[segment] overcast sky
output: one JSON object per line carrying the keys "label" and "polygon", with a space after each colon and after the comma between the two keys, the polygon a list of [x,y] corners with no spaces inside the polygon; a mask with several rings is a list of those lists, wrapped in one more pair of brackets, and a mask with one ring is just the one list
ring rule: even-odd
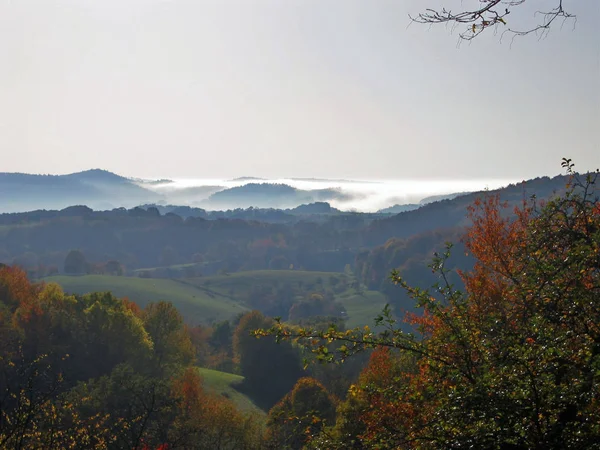
{"label": "overcast sky", "polygon": [[[572,157],[580,169],[600,168],[600,0],[565,0],[564,5],[579,16],[575,29],[569,22],[539,42],[534,36],[501,42],[491,34],[457,48],[457,33],[443,27],[410,26],[407,15],[441,3],[459,9],[461,0],[195,0],[0,0],[0,172],[66,173],[91,168],[102,168],[133,177],[212,178],[241,176],[358,178],[363,179],[448,178],[488,178],[519,179],[560,173],[560,157]],[[512,23],[534,24],[533,11],[554,2],[550,0],[528,0],[531,5],[512,12]]]}

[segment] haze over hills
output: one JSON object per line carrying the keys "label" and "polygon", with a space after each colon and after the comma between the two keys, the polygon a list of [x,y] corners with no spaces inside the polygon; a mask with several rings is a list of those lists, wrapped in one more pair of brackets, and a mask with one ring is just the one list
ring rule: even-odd
{"label": "haze over hills", "polygon": [[207,210],[224,210],[253,207],[287,209],[317,202],[327,202],[336,209],[347,211],[375,212],[399,204],[399,208],[381,211],[385,213],[393,213],[413,208],[402,206],[413,204],[432,196],[446,196],[458,192],[498,187],[508,184],[507,180],[418,181],[408,180],[380,181],[332,180],[309,178],[295,178],[274,180],[246,177],[227,180],[194,179],[190,180],[174,180],[165,178],[158,180],[145,180],[125,177],[100,169],[95,169],[64,175],[42,175],[19,173],[0,173],[0,212],[20,212],[43,209],[61,209],[74,205],[85,205],[95,210],[107,210],[121,207],[130,208],[141,204],[172,205],[195,207]]}
{"label": "haze over hills", "polygon": [[[418,208],[396,214],[392,212],[368,213],[344,212],[325,202],[308,204],[289,209],[257,208],[212,211],[186,206],[146,204],[141,207],[96,211],[86,206],[73,206],[57,211],[36,211],[0,215],[0,263],[19,265],[35,278],[61,274],[73,275],[92,274],[109,276],[101,282],[108,283],[112,276],[181,279],[202,278],[201,285],[210,290],[206,277],[261,270],[290,273],[301,271],[347,274],[347,283],[360,291],[360,286],[383,293],[400,309],[407,309],[412,303],[388,285],[390,270],[400,267],[407,280],[416,285],[427,286],[435,281],[427,265],[435,252],[443,248],[445,242],[456,243],[454,268],[468,269],[472,263],[461,246],[461,238],[468,224],[467,207],[483,195],[498,195],[512,207],[535,194],[541,200],[565,189],[568,177],[539,178],[492,191],[464,194],[422,205]],[[262,304],[259,308],[263,313],[279,316],[288,314],[288,294],[275,302],[269,294],[276,287],[273,282],[264,292],[255,292],[258,298],[272,299],[273,305]],[[94,184],[89,179],[99,179],[99,185],[104,186],[106,178],[128,187],[131,182],[101,171],[64,177],[87,187]],[[214,308],[204,302],[195,311],[199,318],[209,310],[212,318]],[[271,185],[286,192],[296,193],[291,187]],[[67,261],[76,254],[75,268]],[[122,281],[124,288],[131,288],[130,282]],[[287,306],[281,310],[279,300]],[[44,177],[32,177],[37,182]]]}
{"label": "haze over hills", "polygon": [[[405,212],[371,223],[368,231],[365,235],[368,246],[380,245],[386,242],[384,236],[393,236],[399,238],[406,238],[410,236],[439,229],[454,227],[464,227],[468,225],[467,209],[477,198],[482,196],[482,192],[464,193],[425,204],[416,210]],[[569,177],[560,175],[552,178],[546,177],[536,178],[525,182],[512,184],[500,189],[485,192],[486,195],[498,194],[503,202],[507,202],[510,207],[507,211],[511,212],[513,207],[520,206],[524,200],[528,200],[533,195],[539,199],[547,199],[556,194],[564,191]]]}
{"label": "haze over hills", "polygon": [[[62,267],[66,254],[73,249],[80,249],[92,262],[118,260],[131,269],[188,264],[201,264],[203,273],[213,273],[225,268],[229,270],[259,270],[273,268],[303,267],[307,270],[342,271],[346,265],[353,265],[359,252],[385,244],[389,239],[405,239],[428,233],[463,227],[467,224],[466,208],[482,193],[473,193],[427,204],[415,210],[394,214],[372,214],[343,212],[326,203],[316,203],[285,210],[249,208],[216,213],[192,207],[151,205],[127,209],[121,208],[108,211],[95,211],[85,206],[71,207],[58,211],[38,211],[14,214],[0,214],[0,262],[20,264],[35,267],[39,265]],[[566,177],[544,177],[497,190],[502,199],[514,205],[533,194],[542,200],[565,187]]]}
{"label": "haze over hills", "polygon": [[471,192],[461,192],[459,193],[445,194],[439,195],[435,195],[431,196],[421,199],[418,203],[402,204],[396,204],[392,206],[385,208],[379,210],[378,213],[387,214],[398,214],[404,212],[411,211],[417,209],[426,204],[435,202],[443,200],[450,200],[460,196],[469,194]]}
{"label": "haze over hills", "polygon": [[160,200],[160,195],[141,186],[129,179],[104,170],[94,169],[65,175],[39,175],[19,173],[0,173],[0,212],[17,212],[41,209],[60,209],[74,205],[86,205],[94,209],[110,209],[121,206],[126,207],[131,207],[143,202]]}
{"label": "haze over hills", "polygon": [[427,0],[423,1],[307,0],[214,1],[139,0],[0,1],[1,70],[0,75],[0,328],[0,449],[189,450],[427,449],[600,450],[600,254],[599,89],[600,0]]}
{"label": "haze over hills", "polygon": [[332,188],[308,190],[304,190],[295,188],[286,184],[256,183],[250,183],[242,186],[226,189],[212,194],[206,202],[208,207],[223,209],[244,208],[249,207],[292,208],[302,204],[323,201],[349,202],[360,194],[355,194],[345,193],[341,188]]}

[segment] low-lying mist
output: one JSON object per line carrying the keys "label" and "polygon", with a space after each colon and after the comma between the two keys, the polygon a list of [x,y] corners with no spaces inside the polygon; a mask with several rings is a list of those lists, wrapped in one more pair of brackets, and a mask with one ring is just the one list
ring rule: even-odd
{"label": "low-lying mist", "polygon": [[143,183],[144,187],[161,195],[163,204],[173,204],[194,206],[209,209],[225,209],[254,207],[292,208],[300,204],[320,201],[329,202],[334,208],[364,212],[374,212],[393,205],[426,202],[429,197],[464,192],[480,191],[486,189],[495,189],[515,182],[515,180],[390,180],[368,181],[308,179],[290,178],[274,179],[240,178],[231,180],[213,179],[181,179],[169,180],[159,183]]}

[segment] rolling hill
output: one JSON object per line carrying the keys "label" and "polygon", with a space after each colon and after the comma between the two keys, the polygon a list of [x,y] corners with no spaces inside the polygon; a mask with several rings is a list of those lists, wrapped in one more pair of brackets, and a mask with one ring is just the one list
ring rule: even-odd
{"label": "rolling hill", "polygon": [[[326,289],[331,287],[330,277],[343,277],[343,273],[327,272],[284,270],[264,270],[258,271],[237,272],[227,275],[189,279],[184,282],[200,286],[209,286],[212,291],[221,293],[239,299],[255,285],[280,285],[285,283],[294,284],[317,284],[321,283]],[[364,325],[373,325],[373,318],[381,312],[386,302],[385,297],[382,293],[375,291],[357,291],[353,289],[349,289],[343,292],[335,294],[335,299],[345,307],[347,315],[347,321],[346,326],[349,328]]]}
{"label": "rolling hill", "polygon": [[0,173],[0,192],[10,192],[11,196],[1,196],[0,201],[0,212],[14,212],[29,211],[41,209],[61,209],[74,205],[85,205],[94,209],[102,210],[117,207],[131,207],[142,203],[159,201],[161,197],[154,192],[144,188],[129,179],[104,170],[94,169],[86,171],[63,175],[46,175],[15,173]]}
{"label": "rolling hill", "polygon": [[496,190],[470,193],[428,203],[415,210],[403,212],[391,217],[372,221],[364,231],[365,245],[371,247],[382,245],[391,237],[404,238],[437,229],[446,229],[456,227],[462,227],[468,225],[467,209],[476,199],[486,195],[493,195],[498,194],[501,200],[507,203],[509,207],[506,211],[511,212],[514,206],[518,206],[533,195],[540,199],[547,199],[556,193],[564,190],[568,180],[567,176],[560,175],[552,178],[542,177],[515,184]]}
{"label": "rolling hill", "polygon": [[207,389],[219,395],[221,395],[229,399],[236,405],[238,409],[244,412],[249,412],[264,417],[266,413],[260,408],[246,395],[236,389],[244,380],[243,376],[228,373],[205,368],[197,368],[203,379],[204,385]]}
{"label": "rolling hill", "polygon": [[261,207],[278,208],[283,209],[296,207],[302,204],[335,200],[346,201],[350,200],[352,196],[338,188],[329,188],[310,190],[304,190],[295,188],[286,184],[266,183],[249,183],[244,185],[230,188],[213,193],[206,202],[206,207],[210,209],[224,209],[252,207]]}
{"label": "rolling hill", "polygon": [[[171,301],[178,309],[189,324],[209,323],[221,320],[229,319],[238,314],[249,310],[243,299],[254,285],[280,285],[286,283],[294,284],[303,283],[307,285],[320,283],[324,287],[330,287],[330,277],[344,277],[340,273],[276,270],[234,272],[229,275],[183,279],[170,279],[123,277],[104,275],[60,276],[45,277],[42,281],[58,283],[68,293],[83,294],[96,291],[110,291],[118,297],[126,297],[143,307],[148,303],[162,300]],[[382,309],[386,302],[383,294],[375,291],[357,291],[353,289],[348,289],[335,295],[335,299],[345,307],[347,315],[347,327],[366,325],[373,325],[373,319]]]}
{"label": "rolling hill", "polygon": [[178,309],[188,324],[210,323],[216,321],[228,319],[237,314],[248,311],[246,307],[228,298],[177,280],[165,279],[148,279],[132,277],[123,277],[103,275],[85,275],[83,276],[58,276],[46,277],[42,281],[58,283],[67,293],[83,294],[98,291],[109,291],[118,297],[126,297],[144,307],[147,303],[161,301],[171,301]]}

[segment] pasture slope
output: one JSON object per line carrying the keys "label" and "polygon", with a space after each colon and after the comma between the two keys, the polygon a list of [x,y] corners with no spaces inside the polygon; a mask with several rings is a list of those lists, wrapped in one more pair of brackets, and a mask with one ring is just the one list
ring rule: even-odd
{"label": "pasture slope", "polygon": [[[110,291],[118,297],[126,297],[144,307],[147,303],[164,300],[172,302],[179,310],[187,323],[191,324],[210,323],[231,318],[236,315],[248,311],[248,307],[244,303],[244,297],[253,286],[260,285],[302,284],[327,289],[332,287],[330,281],[332,277],[342,278],[346,276],[340,273],[285,270],[265,270],[257,271],[238,272],[225,275],[183,279],[172,279],[123,277],[102,275],[62,276],[45,277],[42,281],[59,283],[66,292],[80,294],[97,291]],[[347,327],[373,325],[373,320],[381,311],[385,304],[385,298],[380,292],[350,289],[335,294],[335,299],[345,306],[348,317]]]}
{"label": "pasture slope", "polygon": [[243,381],[245,377],[242,376],[205,368],[197,368],[203,380],[203,383],[207,390],[230,399],[236,405],[239,410],[246,412],[250,412],[264,416],[265,412],[260,408],[247,396],[236,389]]}
{"label": "pasture slope", "polygon": [[169,301],[175,305],[187,323],[193,324],[209,323],[229,319],[237,314],[246,312],[248,308],[228,298],[207,293],[205,290],[197,288],[192,285],[169,279],[150,279],[131,277],[100,275],[84,275],[82,276],[58,276],[46,277],[42,281],[58,283],[66,293],[83,294],[98,291],[104,292],[109,291],[118,297],[126,297],[143,307],[150,302]]}
{"label": "pasture slope", "polygon": [[[331,277],[344,278],[345,274],[333,272],[302,271],[296,270],[262,270],[260,271],[246,271],[216,276],[184,279],[181,282],[195,286],[217,295],[221,295],[242,304],[244,295],[255,285],[269,285],[274,286],[284,284],[293,284],[313,285],[317,287],[328,289],[332,288]],[[364,290],[356,291],[353,287],[335,295],[335,299],[345,306],[348,317],[346,328],[368,325],[372,327],[374,318],[381,312],[387,301],[381,292]]]}

